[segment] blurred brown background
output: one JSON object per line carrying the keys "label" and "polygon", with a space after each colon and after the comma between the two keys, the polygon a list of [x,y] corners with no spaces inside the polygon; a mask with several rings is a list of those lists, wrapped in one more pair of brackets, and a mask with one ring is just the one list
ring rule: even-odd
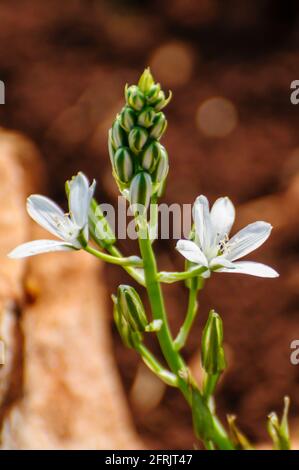
{"label": "blurred brown background", "polygon": [[[200,301],[200,315],[186,349],[186,359],[196,371],[198,367],[200,332],[210,307],[215,308],[223,316],[229,369],[221,383],[217,397],[220,416],[225,419],[225,413],[236,413],[242,428],[254,442],[266,442],[266,416],[272,409],[281,410],[283,394],[291,395],[291,424],[296,436],[299,406],[299,368],[290,364],[290,342],[299,338],[299,225],[299,108],[290,103],[290,83],[299,78],[299,11],[296,1],[250,0],[167,0],[163,1],[95,0],[42,1],[34,0],[2,0],[0,7],[0,78],[6,84],[6,104],[0,107],[0,122],[3,127],[20,131],[32,140],[40,151],[46,171],[48,186],[41,190],[62,203],[64,181],[80,169],[98,180],[97,197],[102,202],[116,202],[117,193],[111,174],[107,148],[107,131],[116,113],[122,105],[124,83],[135,83],[145,66],[150,65],[155,78],[167,89],[171,88],[174,96],[167,110],[169,126],[163,141],[170,155],[171,166],[165,202],[191,203],[199,193],[205,193],[211,200],[226,194],[239,206],[237,227],[262,218],[275,225],[271,240],[253,257],[276,268],[282,274],[278,280],[266,280],[235,275],[216,275],[209,281]],[[137,354],[124,349],[111,323],[115,356],[137,430],[146,446],[161,448],[191,448],[194,442],[189,411],[176,390],[167,390],[141,367]],[[185,315],[182,299],[187,300],[184,286],[166,288],[173,332],[177,330]],[[156,247],[162,269],[180,270],[183,260],[174,251],[174,242],[158,241]],[[107,286],[106,300],[119,283],[128,278],[116,268],[107,266],[101,280]],[[129,253],[127,245],[122,243],[122,248]]]}

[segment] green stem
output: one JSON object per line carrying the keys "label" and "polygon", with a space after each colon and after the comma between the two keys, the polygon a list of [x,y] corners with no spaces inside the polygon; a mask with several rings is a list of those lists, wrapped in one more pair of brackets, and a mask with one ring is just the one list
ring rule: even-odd
{"label": "green stem", "polygon": [[107,254],[98,250],[94,248],[89,245],[87,245],[84,249],[84,250],[102,260],[109,263],[122,266],[137,266],[142,267],[142,260],[135,256],[125,257],[118,257]]}
{"label": "green stem", "polygon": [[178,351],[185,345],[187,339],[195,318],[196,316],[198,304],[197,301],[197,291],[198,293],[197,285],[193,284],[189,290],[189,294],[188,307],[186,317],[182,326],[174,342],[175,349]]}

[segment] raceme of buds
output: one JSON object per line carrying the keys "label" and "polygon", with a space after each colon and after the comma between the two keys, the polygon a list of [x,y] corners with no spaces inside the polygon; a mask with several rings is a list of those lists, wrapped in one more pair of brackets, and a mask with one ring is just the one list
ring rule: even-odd
{"label": "raceme of buds", "polygon": [[148,326],[148,322],[142,302],[138,294],[134,288],[130,286],[126,285],[119,285],[117,293],[117,303],[120,310],[123,315],[134,332],[144,332],[147,326]]}
{"label": "raceme of buds", "polygon": [[[167,123],[164,113],[160,110],[166,106],[171,98],[171,93],[167,99],[159,84],[155,82],[148,67],[139,78],[138,85],[125,86],[125,97],[126,103],[116,118],[109,133],[108,142],[109,153],[112,165],[113,175],[123,195],[139,203],[140,199],[145,201],[147,207],[153,194],[159,196],[164,188],[169,166],[167,153],[165,149],[159,142],[167,127]],[[145,173],[149,175],[146,178]]]}
{"label": "raceme of buds", "polygon": [[202,361],[203,367],[207,373],[212,375],[220,373],[224,370],[226,365],[225,360],[223,346],[223,332],[222,321],[219,315],[215,311],[211,310],[206,324],[203,332],[202,339]]}
{"label": "raceme of buds", "polygon": [[147,209],[149,205],[152,192],[152,185],[151,176],[146,171],[142,171],[135,175],[131,183],[130,188],[129,197],[131,206],[135,207],[139,212]]}

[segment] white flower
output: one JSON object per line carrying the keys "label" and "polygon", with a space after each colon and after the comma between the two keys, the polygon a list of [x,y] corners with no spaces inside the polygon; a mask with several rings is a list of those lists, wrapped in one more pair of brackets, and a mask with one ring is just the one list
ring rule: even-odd
{"label": "white flower", "polygon": [[63,241],[53,240],[37,240],[20,245],[13,250],[7,255],[11,258],[22,258],[48,252],[77,250],[82,247],[82,241],[87,243],[88,239],[88,215],[90,204],[95,188],[95,180],[90,187],[89,182],[85,175],[80,172],[70,181],[68,203],[69,201],[69,215],[64,213],[60,207],[50,199],[41,195],[31,195],[27,200],[27,210],[32,219],[52,234]]}
{"label": "white flower", "polygon": [[179,240],[176,247],[179,252],[188,260],[196,264],[206,267],[205,277],[209,276],[211,271],[238,273],[242,273],[260,277],[277,277],[278,273],[270,267],[263,264],[249,261],[236,261],[261,246],[267,240],[273,227],[268,223],[261,221],[250,224],[240,231],[230,239],[228,236],[235,219],[235,210],[233,205],[229,198],[225,197],[217,199],[210,211],[208,201],[206,197],[202,195],[196,199],[193,208],[193,217],[195,225],[195,240]]}

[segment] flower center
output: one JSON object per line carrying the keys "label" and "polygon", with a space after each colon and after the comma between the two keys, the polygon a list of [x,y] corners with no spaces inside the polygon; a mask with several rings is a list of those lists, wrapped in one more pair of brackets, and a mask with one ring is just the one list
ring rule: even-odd
{"label": "flower center", "polygon": [[219,241],[218,245],[219,255],[222,255],[228,252],[229,248],[228,246],[229,238],[227,234],[225,234],[223,239]]}

